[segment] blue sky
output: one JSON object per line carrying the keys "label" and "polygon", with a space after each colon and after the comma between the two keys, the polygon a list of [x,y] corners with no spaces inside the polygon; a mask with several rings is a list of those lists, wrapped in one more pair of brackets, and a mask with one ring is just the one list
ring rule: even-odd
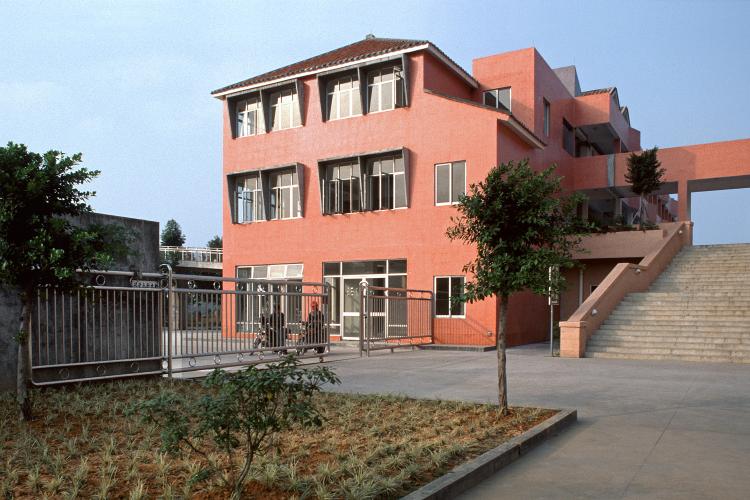
{"label": "blue sky", "polygon": [[[98,211],[165,222],[173,217],[181,224],[190,244],[202,245],[221,229],[221,104],[208,94],[216,88],[360,39],[369,33],[385,37],[429,39],[469,71],[473,58],[535,45],[552,67],[576,64],[583,89],[617,85],[622,103],[628,105],[633,125],[642,131],[642,145],[664,147],[750,137],[747,83],[750,79],[749,2],[473,2],[357,1],[303,2],[152,2],[5,1],[0,4],[0,143],[21,142],[38,151],[50,149],[83,153],[86,166],[101,170],[93,206]],[[692,200],[697,242],[750,241],[750,219],[746,216],[750,190],[698,194]]]}

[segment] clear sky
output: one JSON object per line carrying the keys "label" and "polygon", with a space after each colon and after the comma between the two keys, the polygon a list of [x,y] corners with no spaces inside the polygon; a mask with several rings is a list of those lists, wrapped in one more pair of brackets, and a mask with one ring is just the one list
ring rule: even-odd
{"label": "clear sky", "polygon": [[[750,79],[750,2],[603,2],[484,1],[480,2],[350,1],[135,2],[25,1],[0,1],[0,141],[22,142],[38,152],[49,149],[83,153],[86,166],[103,171],[94,185],[97,195],[92,204],[97,211],[160,221],[175,218],[182,226],[190,244],[201,245],[221,230],[221,103],[208,95],[211,90],[363,38],[368,32],[383,37],[429,39],[469,71],[473,58],[535,45],[552,67],[576,64],[583,90],[617,85],[621,102],[629,107],[632,124],[642,131],[642,145],[666,147],[750,137],[748,87]],[[749,190],[696,194],[692,205],[696,228],[696,242],[750,241]]]}

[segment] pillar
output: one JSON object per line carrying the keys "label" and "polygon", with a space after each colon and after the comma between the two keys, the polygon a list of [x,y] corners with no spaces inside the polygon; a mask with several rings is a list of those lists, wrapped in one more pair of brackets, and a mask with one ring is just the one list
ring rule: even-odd
{"label": "pillar", "polygon": [[689,189],[688,180],[680,180],[678,183],[678,221],[691,221],[691,194]]}

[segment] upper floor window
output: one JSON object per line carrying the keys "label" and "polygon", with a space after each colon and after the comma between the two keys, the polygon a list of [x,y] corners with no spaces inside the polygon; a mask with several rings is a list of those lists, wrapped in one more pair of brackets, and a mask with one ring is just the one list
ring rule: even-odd
{"label": "upper floor window", "polygon": [[458,202],[461,196],[465,194],[466,188],[466,165],[465,161],[457,161],[459,162],[437,164],[435,167],[435,205],[454,204]]}
{"label": "upper floor window", "polygon": [[403,158],[399,156],[389,156],[372,159],[368,161],[368,183],[367,187],[368,205],[369,210],[383,210],[406,207],[406,179]]}
{"label": "upper floor window", "polygon": [[261,183],[260,179],[258,175],[252,175],[236,180],[236,222],[241,223],[258,221],[264,219]]}
{"label": "upper floor window", "polygon": [[367,77],[368,83],[368,112],[374,112],[391,110],[404,105],[404,86],[401,80],[402,79],[400,66],[390,66],[369,72]]}
{"label": "upper floor window", "polygon": [[511,86],[497,89],[484,91],[484,104],[501,110],[502,111],[509,113],[511,112]]}
{"label": "upper floor window", "polygon": [[300,217],[301,213],[298,180],[296,171],[291,169],[272,173],[270,177],[270,219],[287,219]]}
{"label": "upper floor window", "polygon": [[326,84],[327,101],[327,118],[330,120],[345,118],[362,114],[362,105],[359,81],[356,76],[351,75],[335,79],[330,81]]}
{"label": "upper floor window", "polygon": [[327,165],[325,175],[324,204],[326,213],[347,213],[356,212],[361,210],[361,176],[359,164],[356,162],[346,162],[342,163]]}
{"label": "upper floor window", "polygon": [[271,130],[281,130],[301,126],[300,109],[297,100],[297,93],[294,87],[270,94],[271,120]]}
{"label": "upper floor window", "polygon": [[550,132],[550,103],[545,99],[543,99],[543,131],[545,136],[549,136]]}
{"label": "upper floor window", "polygon": [[237,120],[237,137],[251,136],[258,134],[262,130],[263,116],[261,102],[259,97],[255,97],[237,102],[236,106]]}
{"label": "upper floor window", "polygon": [[465,316],[465,304],[462,302],[457,302],[455,299],[463,294],[465,278],[462,276],[444,276],[435,278],[435,315],[439,317],[461,317]]}
{"label": "upper floor window", "polygon": [[570,155],[575,156],[575,134],[574,129],[567,120],[563,119],[563,147]]}

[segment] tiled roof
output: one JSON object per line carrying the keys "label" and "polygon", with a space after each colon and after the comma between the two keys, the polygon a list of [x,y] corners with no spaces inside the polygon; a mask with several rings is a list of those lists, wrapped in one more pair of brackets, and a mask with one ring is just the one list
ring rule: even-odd
{"label": "tiled roof", "polygon": [[612,93],[615,89],[615,87],[607,87],[609,88],[604,88],[585,91],[581,92],[580,96],[592,95],[597,94]]}
{"label": "tiled roof", "polygon": [[214,90],[212,94],[220,93],[225,91],[291,76],[305,72],[318,70],[337,65],[402,50],[429,43],[428,41],[420,40],[397,39],[369,37],[362,40],[281,68],[276,69],[248,79]]}

